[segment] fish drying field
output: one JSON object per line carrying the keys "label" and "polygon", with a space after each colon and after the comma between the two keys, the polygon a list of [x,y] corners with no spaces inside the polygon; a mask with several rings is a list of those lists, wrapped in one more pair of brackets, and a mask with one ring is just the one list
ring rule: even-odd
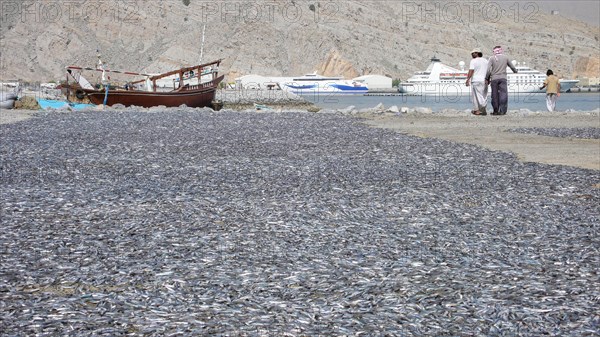
{"label": "fish drying field", "polygon": [[600,139],[600,128],[594,127],[588,128],[519,128],[507,130],[510,132],[514,132],[530,134],[538,134],[538,135],[555,137],[568,138],[596,139]]}
{"label": "fish drying field", "polygon": [[361,119],[333,113],[249,113],[179,108],[181,109],[38,113],[33,119],[0,126],[0,335],[4,335],[363,336],[599,336],[600,326],[600,244],[599,231],[600,171],[561,166],[519,162],[512,154],[431,138],[421,138],[366,126]]}

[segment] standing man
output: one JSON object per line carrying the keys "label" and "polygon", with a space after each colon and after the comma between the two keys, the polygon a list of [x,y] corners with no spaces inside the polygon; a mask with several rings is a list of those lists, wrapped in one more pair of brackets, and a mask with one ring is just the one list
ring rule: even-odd
{"label": "standing man", "polygon": [[491,83],[493,112],[492,115],[505,115],[507,111],[508,107],[507,68],[508,67],[516,74],[517,70],[507,56],[503,54],[503,50],[500,45],[493,48],[493,56],[489,58],[486,79],[486,83]]}
{"label": "standing man", "polygon": [[487,115],[486,109],[487,103],[487,85],[485,80],[488,66],[488,61],[482,58],[483,54],[477,47],[471,53],[472,59],[470,62],[466,83],[466,87],[471,86],[470,93],[474,108],[471,114],[478,115]]}
{"label": "standing man", "polygon": [[554,75],[552,70],[548,69],[547,72],[547,77],[543,85],[539,90],[546,88],[546,102],[548,111],[552,112],[555,108],[557,99],[560,95],[560,85],[559,78],[555,75]]}

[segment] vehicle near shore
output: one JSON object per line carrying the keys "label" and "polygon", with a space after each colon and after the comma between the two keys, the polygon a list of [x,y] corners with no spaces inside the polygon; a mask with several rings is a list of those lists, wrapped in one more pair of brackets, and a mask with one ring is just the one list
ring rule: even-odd
{"label": "vehicle near shore", "polygon": [[14,106],[17,99],[17,95],[12,93],[4,92],[0,92],[0,109],[12,109]]}
{"label": "vehicle near shore", "polygon": [[0,85],[0,109],[13,109],[15,105],[15,103],[19,96],[20,91],[20,87],[18,83],[17,83],[13,86],[8,86],[11,88],[15,88],[11,91],[7,91],[3,90],[2,89]]}
{"label": "vehicle near shore", "polygon": [[[416,95],[455,96],[462,95],[469,95],[471,88],[465,85],[468,69],[465,69],[465,63],[461,61],[458,69],[443,64],[439,58],[433,57],[430,64],[426,70],[417,72],[411,77],[404,82],[401,82],[397,88],[400,93]],[[513,63],[517,69],[517,73],[513,73],[507,66],[507,71],[508,89],[509,93],[545,93],[545,91],[540,89],[546,78],[545,74],[526,65],[524,62],[520,63],[513,61]],[[560,79],[561,92],[567,91],[576,85],[580,81]]]}

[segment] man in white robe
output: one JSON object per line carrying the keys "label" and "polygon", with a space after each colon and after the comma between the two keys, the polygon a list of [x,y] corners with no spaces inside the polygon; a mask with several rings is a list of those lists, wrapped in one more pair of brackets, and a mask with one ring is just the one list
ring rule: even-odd
{"label": "man in white robe", "polygon": [[487,97],[487,85],[485,81],[486,73],[487,73],[488,61],[484,59],[481,50],[476,48],[471,52],[472,58],[470,62],[469,69],[466,82],[466,86],[470,87],[470,93],[474,108],[471,112],[476,115],[486,115]]}

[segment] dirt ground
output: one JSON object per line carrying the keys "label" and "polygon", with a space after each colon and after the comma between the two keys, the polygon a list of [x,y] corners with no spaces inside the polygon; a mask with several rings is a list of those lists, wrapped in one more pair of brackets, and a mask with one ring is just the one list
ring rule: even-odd
{"label": "dirt ground", "polygon": [[25,120],[32,117],[35,111],[31,110],[21,110],[11,109],[13,110],[0,109],[0,124],[5,124],[12,123],[20,121]]}
{"label": "dirt ground", "polygon": [[566,165],[589,169],[600,170],[600,140],[550,137],[530,134],[515,133],[505,131],[514,128],[586,128],[593,127],[600,128],[600,115],[596,113],[540,113],[527,115],[483,116],[462,115],[412,114],[397,116],[362,116],[367,118],[367,124],[372,126],[391,129],[408,134],[426,138],[430,137],[443,139],[451,141],[479,145],[489,149],[515,153],[522,162],[536,162],[550,164]]}

